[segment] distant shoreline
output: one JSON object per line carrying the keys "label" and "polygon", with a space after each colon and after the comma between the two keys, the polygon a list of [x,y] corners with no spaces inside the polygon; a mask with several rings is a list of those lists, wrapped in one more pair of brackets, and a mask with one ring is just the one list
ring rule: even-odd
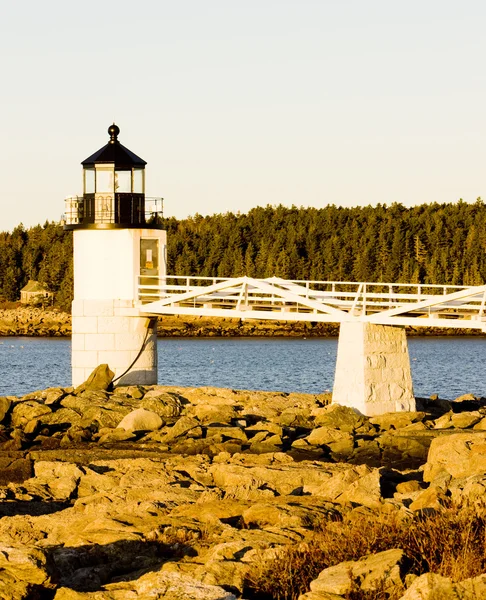
{"label": "distant shoreline", "polygon": [[[164,316],[159,318],[158,337],[162,338],[167,337],[259,337],[322,338],[337,337],[339,333],[339,324],[298,322],[243,320],[236,318],[212,318],[181,315],[179,316]],[[0,337],[28,336],[33,337],[71,337],[71,314],[54,309],[47,309],[19,306],[14,308],[0,308]],[[478,330],[444,328],[406,327],[407,335],[420,337],[439,336],[482,336],[486,334]]]}

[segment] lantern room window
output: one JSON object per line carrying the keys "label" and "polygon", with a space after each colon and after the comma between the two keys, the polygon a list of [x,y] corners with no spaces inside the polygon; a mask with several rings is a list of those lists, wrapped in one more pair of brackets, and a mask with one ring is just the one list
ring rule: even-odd
{"label": "lantern room window", "polygon": [[114,193],[114,173],[113,169],[102,169],[96,168],[96,193]]}
{"label": "lantern room window", "polygon": [[144,170],[135,168],[134,170],[133,168],[133,193],[144,193]]}
{"label": "lantern room window", "polygon": [[84,169],[84,194],[90,194],[95,193],[95,172],[94,168],[90,169]]}
{"label": "lantern room window", "polygon": [[115,173],[115,193],[130,193],[131,191],[132,179],[130,170],[116,170]]}

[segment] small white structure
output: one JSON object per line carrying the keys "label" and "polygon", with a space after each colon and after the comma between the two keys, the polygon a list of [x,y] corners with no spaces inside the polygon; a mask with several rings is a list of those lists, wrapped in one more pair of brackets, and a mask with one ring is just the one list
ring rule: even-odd
{"label": "small white structure", "polygon": [[137,307],[139,286],[144,282],[144,276],[163,278],[166,274],[166,232],[160,224],[163,199],[145,199],[145,162],[118,142],[119,128],[114,124],[109,129],[110,142],[83,162],[83,196],[66,198],[65,229],[73,230],[74,242],[74,298],[72,306],[72,385],[80,385],[99,364],[107,363],[114,372],[119,384],[157,384],[157,318],[141,316]]}
{"label": "small white structure", "polygon": [[21,289],[20,296],[20,302],[24,304],[40,304],[49,302],[52,303],[53,293],[48,290],[44,285],[37,281],[33,280],[29,280],[27,284]]}

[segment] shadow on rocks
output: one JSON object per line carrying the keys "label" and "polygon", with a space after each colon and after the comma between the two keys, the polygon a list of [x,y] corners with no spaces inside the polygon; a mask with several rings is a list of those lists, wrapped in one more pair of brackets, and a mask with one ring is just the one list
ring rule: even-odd
{"label": "shadow on rocks", "polygon": [[136,580],[146,573],[159,570],[162,564],[172,559],[179,559],[183,556],[196,555],[195,551],[189,546],[178,544],[169,545],[156,541],[147,541],[122,540],[104,545],[95,544],[76,547],[59,546],[48,551],[60,576],[58,583],[58,587],[66,587],[79,592],[92,592],[99,591],[103,585],[116,582]]}
{"label": "shadow on rocks", "polygon": [[39,516],[52,514],[65,509],[71,506],[71,502],[48,501],[42,500],[37,501],[30,499],[25,500],[4,500],[0,501],[0,517],[21,515],[26,516]]}

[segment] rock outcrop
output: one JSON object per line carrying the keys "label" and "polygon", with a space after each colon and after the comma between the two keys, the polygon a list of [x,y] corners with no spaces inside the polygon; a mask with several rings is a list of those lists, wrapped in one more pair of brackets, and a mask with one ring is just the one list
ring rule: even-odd
{"label": "rock outcrop", "polygon": [[[486,464],[484,458],[486,406],[480,398],[453,404],[419,400],[420,411],[367,418],[348,408],[330,404],[330,395],[294,394],[160,386],[109,387],[112,376],[106,367],[81,388],[49,388],[18,397],[0,398],[0,597],[105,600],[131,598],[198,598],[210,600],[240,598],[250,590],[254,567],[275,559],[284,549],[309,545],[318,529],[356,514],[394,515],[403,520],[441,510],[451,502],[475,501],[486,492]],[[482,590],[483,578],[459,582],[407,575],[410,559],[398,545],[382,552],[326,566],[303,593],[304,599],[342,598],[359,588],[370,595],[385,581],[390,588],[404,587],[404,600],[419,597],[435,586],[466,596],[467,590]]]}
{"label": "rock outcrop", "polygon": [[54,309],[47,309],[25,306],[20,306],[16,308],[0,309],[0,336],[65,336],[71,335],[71,315],[67,313]]}

